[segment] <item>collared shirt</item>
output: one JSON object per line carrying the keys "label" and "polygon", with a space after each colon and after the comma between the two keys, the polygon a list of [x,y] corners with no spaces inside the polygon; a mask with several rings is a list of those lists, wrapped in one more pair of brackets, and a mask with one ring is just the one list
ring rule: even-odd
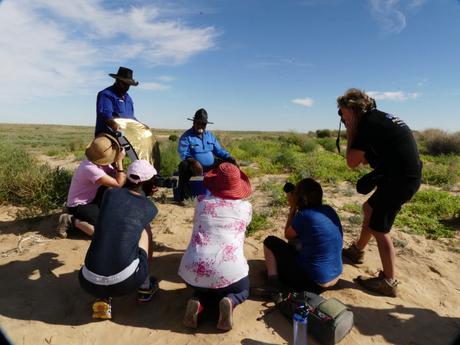
{"label": "collared shirt", "polygon": [[248,275],[249,268],[244,253],[245,231],[252,219],[252,206],[247,200],[233,200],[220,198],[212,196],[199,196],[195,210],[192,236],[186,251],[182,257],[178,273],[184,281],[193,286],[216,289],[226,287],[240,280]]}
{"label": "collared shirt", "polygon": [[205,130],[201,137],[191,128],[182,134],[179,141],[178,152],[182,161],[190,157],[197,160],[204,167],[208,167],[214,165],[214,155],[222,159],[226,159],[230,157],[230,155],[226,150],[222,148],[218,141],[211,132]]}
{"label": "collared shirt", "polygon": [[127,118],[137,120],[134,114],[133,102],[128,93],[127,93],[121,97],[115,92],[115,88],[113,85],[99,92],[97,96],[97,103],[96,108],[97,114],[95,134],[96,135],[103,132],[110,132],[105,122],[107,120],[119,117],[122,118]]}

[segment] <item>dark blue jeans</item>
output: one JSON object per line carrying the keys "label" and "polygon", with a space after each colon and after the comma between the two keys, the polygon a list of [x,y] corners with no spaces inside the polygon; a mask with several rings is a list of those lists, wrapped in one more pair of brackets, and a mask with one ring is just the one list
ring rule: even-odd
{"label": "dark blue jeans", "polygon": [[248,298],[250,285],[249,279],[248,275],[240,280],[226,287],[217,289],[197,287],[190,285],[194,290],[193,297],[197,298],[203,305],[208,305],[217,304],[223,297],[227,297],[231,299],[233,308],[244,302]]}

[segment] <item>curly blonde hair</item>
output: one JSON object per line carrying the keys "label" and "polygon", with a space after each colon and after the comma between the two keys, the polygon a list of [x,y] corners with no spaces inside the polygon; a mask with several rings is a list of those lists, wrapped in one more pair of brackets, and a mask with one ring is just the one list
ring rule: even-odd
{"label": "curly blonde hair", "polygon": [[376,108],[375,100],[369,96],[362,90],[355,88],[351,88],[346,91],[344,95],[337,97],[337,108],[350,108],[355,112],[360,115],[365,113],[370,110]]}

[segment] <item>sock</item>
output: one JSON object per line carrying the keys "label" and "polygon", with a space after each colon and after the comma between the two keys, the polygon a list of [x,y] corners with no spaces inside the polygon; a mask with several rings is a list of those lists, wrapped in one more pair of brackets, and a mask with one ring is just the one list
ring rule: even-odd
{"label": "sock", "polygon": [[385,280],[388,284],[392,286],[395,285],[396,281],[396,279],[392,278],[385,278]]}
{"label": "sock", "polygon": [[150,288],[150,278],[147,276],[146,280],[144,281],[140,287],[140,289],[147,290]]}

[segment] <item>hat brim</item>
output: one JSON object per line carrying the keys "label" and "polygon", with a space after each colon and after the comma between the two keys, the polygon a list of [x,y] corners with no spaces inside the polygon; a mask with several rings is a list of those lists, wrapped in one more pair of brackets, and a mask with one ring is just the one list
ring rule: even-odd
{"label": "hat brim", "polygon": [[213,169],[207,173],[204,177],[204,184],[206,188],[210,191],[212,195],[222,198],[227,199],[234,199],[234,200],[246,198],[250,196],[252,192],[252,188],[248,177],[240,169],[240,177],[237,184],[231,189],[224,189],[218,178],[217,169]]}
{"label": "hat brim", "polygon": [[129,85],[134,86],[136,86],[140,83],[136,81],[135,80],[121,77],[116,74],[114,74],[110,73],[109,76],[111,76],[111,77],[119,80]]}
{"label": "hat brim", "polygon": [[[187,118],[187,120],[194,121],[194,119],[192,118]],[[215,124],[212,122],[208,122],[210,121],[206,122],[206,124]]]}

